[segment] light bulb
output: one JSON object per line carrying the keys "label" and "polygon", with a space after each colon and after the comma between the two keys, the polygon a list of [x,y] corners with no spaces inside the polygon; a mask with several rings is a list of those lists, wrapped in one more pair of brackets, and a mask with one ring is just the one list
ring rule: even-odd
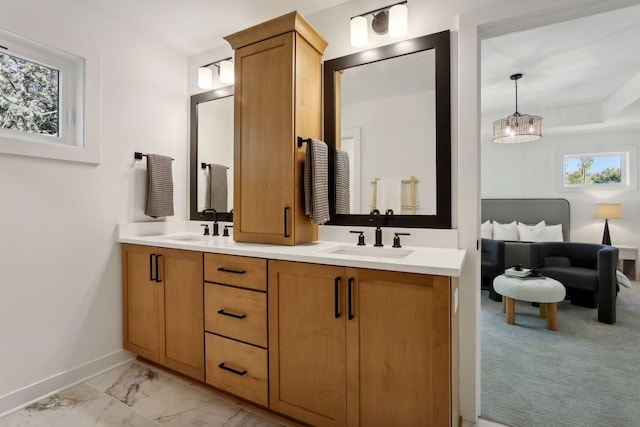
{"label": "light bulb", "polygon": [[408,18],[408,9],[406,4],[396,4],[389,9],[389,24],[388,33],[390,37],[394,38],[398,38],[402,37],[407,34]]}
{"label": "light bulb", "polygon": [[213,78],[212,69],[204,67],[199,67],[198,72],[198,86],[203,89],[212,89],[213,85]]}
{"label": "light bulb", "polygon": [[351,19],[350,23],[350,27],[351,45],[357,48],[366,46],[368,44],[368,40],[367,19],[361,16],[358,16]]}

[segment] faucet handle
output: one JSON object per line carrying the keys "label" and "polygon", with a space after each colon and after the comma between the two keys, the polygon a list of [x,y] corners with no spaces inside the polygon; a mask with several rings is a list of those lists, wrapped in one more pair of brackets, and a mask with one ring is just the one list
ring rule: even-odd
{"label": "faucet handle", "polygon": [[223,237],[229,237],[229,228],[233,228],[233,226],[227,225],[225,225],[224,228],[223,233]]}
{"label": "faucet handle", "polygon": [[401,233],[397,232],[399,233],[394,233],[393,247],[396,248],[401,248],[400,239],[400,237],[401,235],[406,236],[410,235],[410,233]]}
{"label": "faucet handle", "polygon": [[204,226],[204,230],[203,235],[207,236],[210,235],[209,225],[207,224],[201,224],[201,226]]}
{"label": "faucet handle", "polygon": [[365,239],[364,232],[362,231],[355,231],[353,230],[349,232],[352,233],[359,233],[358,240],[358,245],[360,246],[364,246],[365,244]]}

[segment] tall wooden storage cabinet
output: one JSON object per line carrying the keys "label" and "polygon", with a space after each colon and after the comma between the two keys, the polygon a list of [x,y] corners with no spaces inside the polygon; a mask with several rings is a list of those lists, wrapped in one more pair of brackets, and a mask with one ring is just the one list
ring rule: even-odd
{"label": "tall wooden storage cabinet", "polygon": [[225,37],[235,51],[235,120],[234,233],[235,241],[291,245],[317,240],[317,225],[312,224],[304,213],[302,176],[306,144],[298,149],[297,136],[321,138],[321,117],[322,113],[321,84],[322,55],[327,43],[296,11],[278,18]]}

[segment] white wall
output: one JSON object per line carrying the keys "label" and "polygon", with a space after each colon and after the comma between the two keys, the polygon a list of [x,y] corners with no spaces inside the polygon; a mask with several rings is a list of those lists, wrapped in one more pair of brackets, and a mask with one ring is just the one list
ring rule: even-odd
{"label": "white wall", "polygon": [[[524,144],[493,144],[489,142],[482,142],[482,198],[564,198],[570,202],[571,241],[602,242],[603,220],[594,219],[595,203],[621,203],[623,208],[623,219],[609,221],[612,243],[637,247],[640,243],[640,217],[636,213],[640,211],[640,198],[638,194],[638,147],[640,147],[640,131],[604,132],[559,136],[544,136],[541,140]],[[561,182],[562,178],[563,154],[627,151],[632,150],[631,168],[633,172],[633,189],[628,191],[599,189],[585,190],[567,190],[562,188]]]}
{"label": "white wall", "polygon": [[21,389],[42,381],[58,384],[50,378],[89,363],[84,375],[115,361],[128,355],[122,354],[121,273],[120,248],[115,242],[116,223],[151,220],[144,213],[146,167],[143,161],[134,162],[133,151],[158,153],[173,156],[175,219],[185,219],[187,207],[187,57],[162,46],[78,0],[3,0],[0,27],[79,55],[98,55],[101,60],[101,94],[99,119],[102,156],[101,164],[94,166],[85,164],[0,154],[0,393],[0,413],[34,396]]}

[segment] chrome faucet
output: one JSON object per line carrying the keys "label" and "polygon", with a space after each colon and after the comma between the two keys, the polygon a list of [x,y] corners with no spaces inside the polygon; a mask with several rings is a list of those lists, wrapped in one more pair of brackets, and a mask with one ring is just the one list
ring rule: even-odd
{"label": "chrome faucet", "polygon": [[374,247],[383,247],[382,240],[382,232],[380,224],[381,219],[381,215],[379,209],[373,209],[370,213],[371,217],[368,222],[375,222],[376,229],[375,232],[375,242]]}
{"label": "chrome faucet", "polygon": [[217,211],[212,208],[208,208],[203,210],[200,214],[200,216],[204,217],[206,213],[213,212],[214,216],[213,231],[212,236],[219,236],[219,225],[217,219]]}

